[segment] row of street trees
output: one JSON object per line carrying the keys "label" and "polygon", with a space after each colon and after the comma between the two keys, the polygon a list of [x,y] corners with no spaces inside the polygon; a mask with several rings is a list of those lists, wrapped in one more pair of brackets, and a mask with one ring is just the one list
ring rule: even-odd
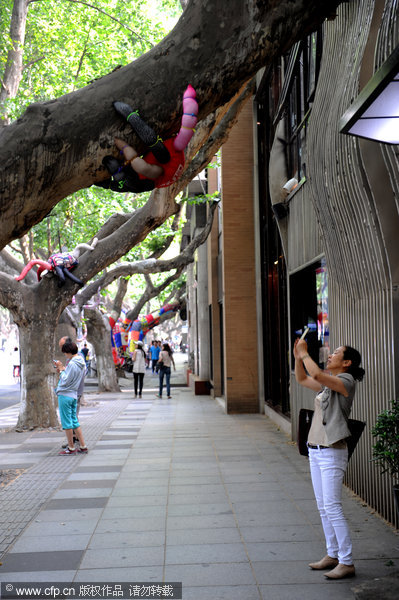
{"label": "row of street trees", "polygon": [[[56,325],[73,298],[82,306],[110,280],[142,273],[180,272],[192,257],[193,248],[172,263],[153,256],[154,260],[145,262],[154,253],[139,248],[139,244],[181,210],[181,195],[193,177],[205,168],[226,138],[243,104],[253,93],[252,76],[331,13],[339,2],[287,0],[282,2],[250,0],[230,4],[220,0],[190,0],[173,30],[167,36],[153,16],[144,23],[143,1],[97,0],[90,3],[71,0],[9,0],[1,6],[2,35],[7,52],[2,58],[1,90],[0,173],[1,216],[0,227],[0,303],[10,311],[19,327],[23,374],[19,427],[51,426],[56,423],[53,399],[53,373],[51,367]],[[116,134],[140,149],[140,143],[112,109],[112,101],[122,100],[139,109],[142,116],[164,139],[175,133],[180,127],[182,93],[189,82],[197,91],[200,121],[186,153],[186,167],[181,179],[174,185],[139,198],[112,193],[92,186],[107,176],[100,163],[104,155],[114,151],[113,139]],[[75,273],[86,285],[83,290],[70,281],[60,289],[53,277],[45,277],[39,284],[32,273],[22,282],[15,281],[14,275],[31,256],[47,257],[60,240],[71,248],[79,242],[91,242],[95,236],[99,240],[94,250],[83,254]],[[180,8],[176,0],[159,0],[159,5],[173,17]],[[58,212],[66,221],[54,229],[53,218]],[[50,75],[42,66],[55,65]],[[32,231],[32,226],[44,220],[40,228]],[[155,286],[147,280],[149,295]],[[124,257],[124,264],[109,268]],[[73,29],[75,37],[67,38]]]}

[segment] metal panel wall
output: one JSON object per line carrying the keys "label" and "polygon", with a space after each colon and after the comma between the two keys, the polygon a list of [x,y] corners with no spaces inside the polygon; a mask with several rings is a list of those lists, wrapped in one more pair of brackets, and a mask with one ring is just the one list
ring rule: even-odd
{"label": "metal panel wall", "polygon": [[[329,301],[331,346],[348,344],[360,349],[367,377],[358,386],[353,416],[367,421],[367,428],[351,461],[347,477],[348,485],[389,521],[397,522],[389,477],[382,476],[371,461],[372,440],[370,430],[379,412],[386,408],[397,392],[395,385],[397,358],[397,339],[398,321],[392,308],[397,281],[392,281],[392,274],[397,268],[381,213],[384,198],[378,197],[367,172],[364,150],[356,139],[338,132],[339,119],[359,92],[359,79],[365,49],[368,44],[376,2],[368,0],[340,4],[336,21],[326,23],[322,66],[308,130],[307,144],[308,158],[307,162],[308,180],[290,204],[290,216],[288,266],[291,271],[318,254],[320,239],[315,236],[313,244],[306,226],[307,203],[311,200],[320,226],[329,277]],[[398,42],[397,0],[387,0],[379,33],[376,56],[377,65],[383,61]],[[396,200],[396,208],[391,210],[391,219],[398,219],[398,158],[394,149],[382,148],[377,143],[374,150],[368,145],[367,152],[384,154],[383,169],[372,177],[382,178],[389,184]],[[292,381],[293,432],[296,430],[296,416],[301,406],[311,406],[309,397]]]}
{"label": "metal panel wall", "polygon": [[322,243],[320,235],[320,229],[312,203],[310,202],[307,192],[307,184],[305,183],[294,195],[290,204],[288,220],[288,228],[289,232],[288,241],[288,261],[290,273],[308,263],[325,252]]}

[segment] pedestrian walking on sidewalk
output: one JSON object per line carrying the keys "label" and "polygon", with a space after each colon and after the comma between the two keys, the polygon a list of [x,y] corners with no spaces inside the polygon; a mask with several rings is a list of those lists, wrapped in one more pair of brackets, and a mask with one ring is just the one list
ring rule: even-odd
{"label": "pedestrian walking on sidewalk", "polygon": [[157,361],[158,361],[161,349],[160,346],[156,340],[153,340],[150,350],[151,357],[152,363],[152,373],[155,373]]}
{"label": "pedestrian walking on sidewalk", "polygon": [[86,374],[88,373],[89,363],[89,350],[87,346],[87,343],[84,343],[84,345],[80,352],[83,356],[85,361],[86,369]]}
{"label": "pedestrian walking on sidewalk", "polygon": [[327,370],[323,372],[308,354],[306,340],[296,340],[294,345],[295,371],[296,380],[299,384],[316,392],[314,415],[308,437],[309,461],[313,487],[326,541],[327,555],[319,561],[309,565],[311,569],[319,570],[330,569],[325,575],[328,579],[339,579],[355,576],[355,570],[352,558],[352,544],[348,525],[343,513],[341,496],[343,480],[348,461],[348,451],[346,440],[350,435],[348,420],[356,388],[356,381],[361,381],[365,372],[360,366],[361,356],[359,352],[349,346],[340,346],[328,357]]}
{"label": "pedestrian walking on sidewalk", "polygon": [[[151,354],[151,346],[149,345],[147,345],[147,347],[145,351],[146,353],[146,357],[145,361],[146,365],[146,370],[151,368],[152,363]],[[143,346],[143,350],[145,347],[146,346]]]}
{"label": "pedestrian walking on sidewalk", "polygon": [[171,399],[170,391],[170,385],[171,367],[172,363],[175,371],[176,369],[173,357],[173,353],[168,343],[163,343],[161,352],[159,356],[158,363],[160,365],[159,374],[159,393],[158,397],[162,398],[164,376],[166,379],[167,398]]}
{"label": "pedestrian walking on sidewalk", "polygon": [[143,348],[143,341],[137,341],[136,343],[137,347],[133,353],[132,357],[133,365],[134,387],[134,398],[138,398],[136,397],[142,398],[142,393],[145,370],[146,370],[146,355]]}
{"label": "pedestrian walking on sidewalk", "polygon": [[18,382],[20,377],[20,352],[18,347],[14,347],[13,354],[13,377],[16,382]]}
{"label": "pedestrian walking on sidewalk", "polygon": [[[67,439],[68,445],[66,449],[58,453],[61,455],[71,455],[77,452],[84,453],[88,452],[76,413],[77,407],[78,388],[82,380],[82,376],[85,371],[85,362],[83,356],[79,354],[77,345],[73,341],[68,341],[63,344],[61,349],[67,360],[67,365],[65,366],[59,361],[54,361],[55,366],[60,374],[60,376],[56,390],[62,427],[65,431]],[[80,447],[76,450],[74,443],[74,431],[79,441]]]}

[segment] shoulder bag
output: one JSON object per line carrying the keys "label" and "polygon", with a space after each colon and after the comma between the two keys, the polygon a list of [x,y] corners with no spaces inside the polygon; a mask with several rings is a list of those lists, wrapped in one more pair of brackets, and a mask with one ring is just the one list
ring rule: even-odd
{"label": "shoulder bag", "polygon": [[[297,442],[299,453],[304,456],[308,456],[308,449],[307,444],[308,434],[310,429],[314,411],[310,409],[301,408],[299,412],[298,425]],[[365,422],[353,419],[348,419],[348,427],[351,433],[350,437],[346,439],[348,450],[348,461],[351,456],[364,430],[366,424]]]}

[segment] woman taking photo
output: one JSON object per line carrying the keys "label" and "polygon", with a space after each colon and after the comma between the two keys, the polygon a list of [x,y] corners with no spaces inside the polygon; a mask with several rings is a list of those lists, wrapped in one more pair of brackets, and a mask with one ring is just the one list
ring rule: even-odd
{"label": "woman taking photo", "polygon": [[329,579],[339,579],[355,576],[355,569],[352,559],[352,544],[348,526],[343,513],[341,496],[343,479],[348,461],[348,452],[346,440],[350,435],[348,420],[356,388],[356,380],[361,382],[365,371],[360,367],[361,357],[358,351],[348,346],[340,346],[328,358],[326,371],[321,370],[309,355],[306,340],[296,340],[294,350],[296,379],[299,384],[316,392],[314,415],[308,437],[309,461],[313,487],[326,541],[327,555],[317,562],[309,564],[310,568],[318,570],[333,569],[324,575]]}
{"label": "woman taking photo", "polygon": [[162,343],[162,349],[160,353],[158,361],[158,365],[160,365],[159,374],[159,393],[158,397],[162,398],[163,385],[164,375],[166,378],[167,396],[169,400],[171,398],[170,391],[170,385],[171,367],[172,363],[175,371],[176,369],[172,351],[170,347],[167,343]]}
{"label": "woman taking photo", "polygon": [[137,398],[137,393],[139,398],[142,398],[142,393],[144,376],[146,368],[146,355],[143,349],[143,341],[137,341],[136,343],[137,347],[133,353],[132,357],[133,365],[134,387],[134,398]]}

